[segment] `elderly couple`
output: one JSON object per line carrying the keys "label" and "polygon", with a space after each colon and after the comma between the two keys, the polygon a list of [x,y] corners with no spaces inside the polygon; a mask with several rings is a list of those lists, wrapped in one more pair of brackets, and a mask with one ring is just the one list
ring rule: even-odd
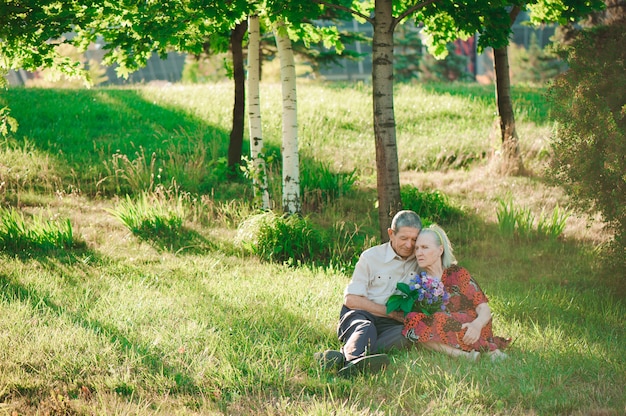
{"label": "elderly couple", "polygon": [[[382,352],[397,348],[408,348],[416,344],[453,356],[476,360],[483,354],[495,360],[507,357],[501,350],[508,346],[511,340],[493,336],[491,324],[491,313],[486,296],[466,269],[457,266],[451,245],[443,229],[435,225],[422,229],[421,219],[414,211],[404,210],[395,215],[388,230],[389,242],[370,248],[362,253],[357,263],[351,280],[345,290],[338,328],[338,336],[343,345],[341,351],[329,350],[315,354],[316,359],[325,370],[336,369],[341,376],[351,376],[361,373],[378,371],[389,365],[389,357]],[[401,311],[387,312],[386,303],[389,297],[396,292],[397,282],[407,283],[417,272],[426,272],[429,276],[441,280],[450,297],[446,310],[429,315],[419,312],[411,312],[406,315]]]}

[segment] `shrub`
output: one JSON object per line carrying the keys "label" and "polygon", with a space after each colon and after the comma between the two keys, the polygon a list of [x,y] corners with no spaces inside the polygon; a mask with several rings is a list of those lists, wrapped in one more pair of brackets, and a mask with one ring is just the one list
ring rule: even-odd
{"label": "shrub", "polygon": [[425,224],[434,223],[446,224],[461,218],[463,214],[462,210],[451,205],[448,197],[444,194],[437,190],[431,191],[422,191],[410,185],[401,187],[401,198],[403,205],[403,209],[407,209],[415,211],[421,217]]}
{"label": "shrub", "polygon": [[623,254],[626,247],[626,160],[626,78],[624,72],[626,33],[623,29],[623,23],[600,27],[580,33],[569,48],[562,52],[570,67],[566,73],[557,78],[549,90],[549,99],[553,106],[553,116],[558,124],[552,143],[554,154],[550,169],[552,178],[565,189],[579,209],[589,212],[599,211],[615,236],[614,245],[616,256],[621,262],[625,262]]}
{"label": "shrub", "polygon": [[270,211],[254,215],[242,223],[239,228],[236,240],[239,244],[248,249],[264,261],[293,264],[304,263],[318,263],[325,260],[328,255],[327,245],[320,231],[305,217],[297,215],[280,215]]}

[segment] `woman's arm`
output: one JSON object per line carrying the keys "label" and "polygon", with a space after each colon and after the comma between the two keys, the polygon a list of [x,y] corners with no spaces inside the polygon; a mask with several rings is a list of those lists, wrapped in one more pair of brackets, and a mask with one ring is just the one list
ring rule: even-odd
{"label": "woman's arm", "polygon": [[462,328],[468,328],[464,336],[463,340],[466,344],[470,345],[478,341],[481,333],[482,328],[491,320],[491,311],[489,305],[486,303],[480,303],[476,308],[477,317],[471,322],[462,324]]}

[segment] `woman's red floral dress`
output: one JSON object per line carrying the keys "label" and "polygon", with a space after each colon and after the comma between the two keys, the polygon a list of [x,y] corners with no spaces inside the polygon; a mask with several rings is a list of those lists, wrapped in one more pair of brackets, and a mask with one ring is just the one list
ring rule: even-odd
{"label": "woman's red floral dress", "polygon": [[445,311],[435,313],[429,316],[419,312],[411,312],[405,317],[403,335],[414,342],[439,342],[466,351],[475,350],[485,352],[506,348],[512,340],[493,335],[491,320],[482,329],[480,338],[476,343],[469,345],[462,341],[466,329],[462,329],[461,325],[472,321],[477,317],[476,308],[479,304],[488,302],[488,299],[466,269],[458,266],[454,265],[444,271],[442,278],[445,288],[450,296],[449,302]]}

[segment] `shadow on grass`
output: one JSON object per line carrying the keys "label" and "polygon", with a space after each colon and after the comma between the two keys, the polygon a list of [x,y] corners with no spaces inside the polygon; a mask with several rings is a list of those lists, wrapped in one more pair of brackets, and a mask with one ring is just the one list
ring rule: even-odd
{"label": "shadow on grass", "polygon": [[[227,171],[219,164],[227,158],[230,132],[182,109],[168,107],[147,101],[136,89],[114,89],[70,90],[17,88],[5,91],[4,98],[20,126],[15,138],[26,147],[26,141],[53,161],[51,174],[61,178],[62,188],[78,189],[85,195],[104,195],[121,194],[145,190],[149,183],[169,185],[174,179],[181,190],[227,199],[232,197],[228,191],[221,191],[229,186]],[[120,175],[132,176],[129,182],[139,182],[119,185]],[[266,143],[266,151],[278,154],[281,150]],[[242,155],[249,155],[249,141],[244,141]]]}
{"label": "shadow on grass", "polygon": [[[48,311],[54,316],[68,318],[75,326],[91,331],[100,338],[105,337],[115,349],[119,349],[123,354],[137,357],[150,374],[165,378],[175,385],[174,389],[168,390],[170,394],[209,396],[225,410],[233,399],[248,391],[256,395],[286,390],[294,394],[300,393],[303,387],[296,376],[302,366],[310,362],[309,355],[293,355],[297,351],[303,351],[302,344],[323,344],[328,337],[328,332],[316,328],[315,324],[305,320],[277,304],[256,303],[242,307],[237,300],[226,302],[211,292],[203,293],[203,298],[217,314],[206,316],[205,320],[210,330],[197,336],[201,338],[217,336],[220,340],[213,354],[215,360],[231,367],[235,371],[226,371],[233,379],[219,379],[225,375],[206,373],[205,383],[199,386],[194,378],[197,374],[187,364],[173,365],[166,361],[167,352],[152,342],[139,342],[133,339],[133,334],[124,331],[112,324],[99,319],[89,318],[79,311],[65,307],[52,299],[50,295],[23,284],[10,276],[0,272],[0,300],[7,303],[18,301],[28,304],[33,310]],[[9,387],[4,394],[4,399],[11,399],[13,389],[19,390],[21,395],[30,395],[32,399],[44,397],[49,386],[31,386],[24,389],[18,386]],[[112,392],[132,399],[137,389],[145,389],[145,386],[120,383],[111,386]],[[68,380],[56,380],[57,382],[80,387],[81,380],[70,373]],[[75,280],[74,285],[80,286],[81,280]],[[320,386],[318,390],[321,394],[326,387]],[[86,386],[96,392],[94,386]]]}
{"label": "shadow on grass", "polygon": [[176,228],[178,229],[144,230],[140,230],[133,233],[138,239],[149,244],[157,251],[179,254],[203,254],[220,249],[217,244],[209,240],[196,231],[186,227]]}
{"label": "shadow on grass", "polygon": [[[4,94],[13,116],[21,123],[15,138],[25,146],[26,141],[53,161],[50,174],[60,178],[62,189],[77,189],[84,195],[101,196],[120,195],[136,193],[157,185],[170,186],[174,180],[179,190],[196,194],[210,195],[215,201],[229,201],[235,199],[252,199],[252,187],[247,179],[230,177],[224,165],[227,158],[230,132],[222,127],[208,122],[188,110],[156,104],[143,97],[140,90],[111,88],[83,90],[33,89],[8,89]],[[270,168],[271,196],[279,207],[281,188],[280,147],[266,139],[264,152],[275,160]],[[300,164],[303,171],[319,169],[320,162],[301,154]],[[313,178],[314,181],[342,179],[350,174],[330,170],[326,176]],[[242,156],[250,155],[249,141],[243,140]],[[312,183],[303,193],[319,192],[317,183]],[[320,203],[305,197],[303,202],[313,206]],[[56,192],[58,185],[49,184],[50,192]]]}
{"label": "shadow on grass", "polygon": [[[198,389],[193,380],[185,371],[166,364],[160,354],[154,352],[155,348],[152,344],[135,343],[125,334],[113,325],[109,325],[98,320],[85,318],[82,314],[73,312],[57,304],[47,295],[25,286],[5,275],[0,274],[0,298],[9,303],[16,300],[30,304],[34,311],[43,307],[59,317],[66,316],[76,325],[89,330],[98,335],[107,337],[113,345],[119,345],[124,352],[133,352],[136,356],[141,357],[141,362],[155,374],[162,374],[169,379],[174,380],[181,392],[190,393],[198,392]],[[133,394],[133,387],[124,384],[115,387],[114,392],[128,396]]]}

